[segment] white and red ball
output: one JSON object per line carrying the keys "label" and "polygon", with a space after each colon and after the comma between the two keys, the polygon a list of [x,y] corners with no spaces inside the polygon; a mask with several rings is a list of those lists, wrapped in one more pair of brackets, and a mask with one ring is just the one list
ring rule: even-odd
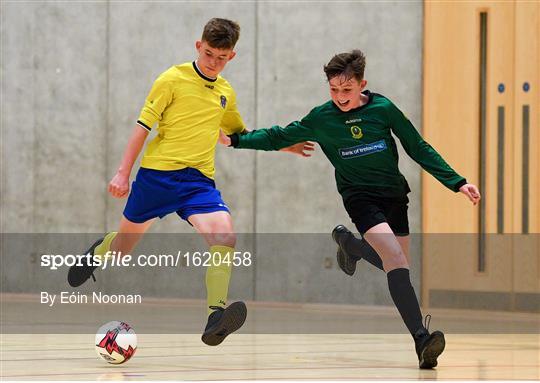
{"label": "white and red ball", "polygon": [[135,352],[137,347],[137,337],[132,327],[128,323],[117,321],[112,321],[105,324],[98,329],[95,339],[95,348],[98,355],[104,360],[112,364],[120,364],[129,360]]}

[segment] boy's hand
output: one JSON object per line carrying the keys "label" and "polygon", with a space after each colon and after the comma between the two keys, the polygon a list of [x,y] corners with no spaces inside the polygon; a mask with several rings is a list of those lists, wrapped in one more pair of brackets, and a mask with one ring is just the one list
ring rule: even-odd
{"label": "boy's hand", "polygon": [[478,189],[475,185],[471,184],[466,184],[462,186],[461,186],[459,190],[462,193],[466,195],[473,204],[474,205],[476,205],[479,201],[481,197],[480,193]]}
{"label": "boy's hand", "polygon": [[303,157],[311,157],[310,151],[314,151],[314,143],[307,141],[305,142],[297,143],[297,144],[281,149],[280,150],[280,151],[293,153]]}
{"label": "boy's hand", "polygon": [[220,129],[219,133],[219,137],[218,142],[223,145],[228,146],[232,145],[231,144],[231,139]]}
{"label": "boy's hand", "polygon": [[108,186],[108,191],[113,197],[118,198],[124,198],[128,195],[129,189],[129,176],[127,176],[117,173],[110,182]]}

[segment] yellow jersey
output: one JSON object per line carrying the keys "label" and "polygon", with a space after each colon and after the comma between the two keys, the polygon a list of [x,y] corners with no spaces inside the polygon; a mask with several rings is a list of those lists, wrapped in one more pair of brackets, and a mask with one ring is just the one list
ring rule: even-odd
{"label": "yellow jersey", "polygon": [[148,143],[140,166],[146,168],[160,170],[177,170],[189,167],[195,168],[209,178],[214,177],[215,150],[220,128],[227,134],[239,133],[245,130],[245,125],[237,109],[235,92],[229,83],[219,75],[215,80],[205,76],[197,67],[195,61],[171,67],[157,78],[146,100],[137,122],[142,127],[150,131],[157,122],[157,136]]}

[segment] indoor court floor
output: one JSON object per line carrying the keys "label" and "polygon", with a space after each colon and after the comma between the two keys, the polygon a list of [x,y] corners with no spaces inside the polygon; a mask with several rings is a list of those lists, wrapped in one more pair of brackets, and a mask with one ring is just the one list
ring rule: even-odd
{"label": "indoor court floor", "polygon": [[[431,329],[440,328],[446,332],[447,346],[435,370],[419,370],[411,339],[409,335],[381,333],[381,329],[390,329],[400,322],[395,309],[383,307],[320,305],[248,303],[248,319],[241,333],[231,335],[221,346],[209,347],[204,345],[195,329],[204,325],[195,319],[200,318],[202,302],[190,300],[159,300],[141,304],[148,309],[138,332],[138,348],[133,358],[124,365],[110,365],[97,358],[93,345],[95,335],[89,332],[82,334],[42,334],[23,332],[24,324],[16,323],[14,309],[25,314],[32,297],[11,295],[2,299],[3,332],[1,342],[1,380],[10,380],[282,380],[540,380],[540,342],[538,314],[522,314],[437,310],[428,310],[433,317]],[[164,331],[174,326],[180,330],[175,333],[145,333],[144,328],[159,326],[161,322]],[[331,320],[346,333],[324,334],[321,330],[330,328]],[[283,325],[265,332],[266,324],[278,322]],[[92,307],[84,306],[80,311],[81,321]],[[45,324],[49,320],[45,317],[36,320],[36,326]],[[489,329],[490,333],[475,332],[475,327]],[[160,320],[156,315],[171,316],[170,320]],[[282,334],[275,333],[280,327],[290,332]],[[350,324],[357,329],[356,333],[343,324]],[[453,332],[468,327],[468,333]],[[503,333],[511,329],[513,333]]]}

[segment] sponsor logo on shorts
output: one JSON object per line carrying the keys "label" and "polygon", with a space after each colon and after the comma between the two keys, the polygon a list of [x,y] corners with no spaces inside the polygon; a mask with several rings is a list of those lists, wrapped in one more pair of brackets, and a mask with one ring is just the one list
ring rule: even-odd
{"label": "sponsor logo on shorts", "polygon": [[386,150],[387,146],[385,140],[380,140],[375,142],[367,144],[359,145],[353,147],[345,148],[340,148],[339,151],[341,158],[345,159],[349,159],[363,156],[368,155]]}

